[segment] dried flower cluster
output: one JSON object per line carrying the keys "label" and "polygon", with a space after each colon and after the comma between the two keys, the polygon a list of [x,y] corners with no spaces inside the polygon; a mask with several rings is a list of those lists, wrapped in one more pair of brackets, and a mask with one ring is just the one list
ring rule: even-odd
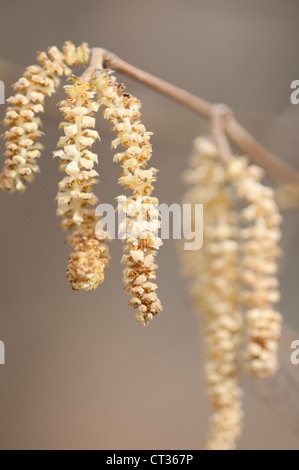
{"label": "dried flower cluster", "polygon": [[[261,180],[263,173],[259,167],[248,164],[246,158],[233,158],[225,167],[213,142],[205,138],[198,138],[195,142],[189,168],[184,174],[185,183],[189,186],[183,202],[191,204],[202,203],[204,207],[203,246],[199,251],[185,251],[182,256],[185,274],[191,278],[190,292],[197,309],[204,314],[205,322],[206,363],[205,370],[207,389],[214,410],[211,422],[211,431],[207,445],[208,449],[234,449],[241,430],[242,420],[241,398],[242,394],[239,383],[239,371],[242,366],[253,377],[262,378],[275,372],[278,366],[277,351],[281,319],[280,314],[273,310],[273,306],[280,298],[278,287],[276,259],[280,252],[278,245],[280,237],[280,217],[274,198],[273,190],[262,185]],[[243,352],[241,337],[246,344]]]}
{"label": "dried flower cluster", "polygon": [[[157,170],[146,166],[152,154],[150,136],[140,119],[141,101],[124,91],[110,70],[101,70],[95,54],[90,58],[90,50],[85,43],[77,48],[70,42],[66,42],[61,53],[55,46],[38,54],[39,65],[30,65],[15,85],[16,94],[8,99],[9,106],[4,120],[6,147],[4,168],[0,176],[0,190],[23,192],[39,170],[37,162],[43,146],[39,142],[41,121],[38,114],[44,111],[45,98],[55,92],[62,76],[69,77],[69,83],[65,88],[67,96],[59,105],[64,118],[60,126],[65,134],[60,137],[54,156],[60,158],[60,170],[66,173],[59,185],[57,215],[64,217],[60,228],[71,232],[66,239],[74,249],[70,256],[67,273],[73,289],[92,291],[104,281],[104,270],[109,262],[106,231],[95,228],[99,220],[94,210],[98,200],[93,191],[99,175],[93,168],[99,157],[90,148],[100,136],[95,129],[95,114],[102,105],[104,115],[118,136],[112,141],[112,149],[123,146],[123,151],[115,154],[114,161],[121,163],[122,171],[119,182],[131,194],[118,196],[119,208],[126,216],[122,225],[125,243],[123,256],[125,289],[131,296],[130,305],[138,310],[136,317],[144,326],[163,309],[157,295],[155,255],[162,243],[158,235],[160,224],[157,198],[151,196]],[[255,378],[262,378],[274,374],[278,367],[277,352],[281,326],[281,316],[273,307],[280,297],[277,275],[281,218],[274,197],[274,191],[261,183],[263,172],[259,167],[252,165],[243,157],[234,157],[226,164],[230,154],[223,160],[212,140],[201,137],[195,140],[189,168],[183,175],[188,187],[183,202],[191,205],[200,203],[204,205],[203,247],[196,251],[182,251],[184,274],[190,278],[190,294],[197,310],[203,313],[206,362],[205,367],[206,388],[213,408],[207,450],[234,450],[243,426],[242,393],[240,374],[241,368]],[[299,203],[298,187],[285,185],[277,189],[277,198],[283,207],[292,207]],[[72,66],[89,65],[88,69],[80,79],[72,75]],[[213,132],[220,149],[224,141]],[[196,227],[195,215],[191,213],[192,224]],[[104,58],[102,48],[97,53]]]}
{"label": "dried flower cluster", "polygon": [[94,114],[100,106],[92,99],[95,93],[91,85],[76,78],[71,78],[72,84],[65,87],[68,98],[60,103],[60,109],[64,116],[65,121],[60,124],[66,134],[59,139],[58,146],[64,148],[55,152],[53,156],[61,158],[60,169],[67,174],[59,184],[57,215],[64,217],[61,228],[75,231],[66,239],[76,250],[71,254],[67,273],[67,277],[70,281],[73,289],[78,290],[82,289],[92,291],[104,281],[104,268],[108,265],[109,258],[107,246],[104,240],[98,240],[95,233],[96,219],[94,205],[99,201],[93,192],[93,186],[97,181],[98,174],[93,168],[98,161],[97,154],[91,152],[90,148],[99,137],[98,132],[94,130],[95,124]]}
{"label": "dried flower cluster", "polygon": [[246,308],[246,337],[247,346],[245,352],[245,369],[256,378],[262,378],[275,373],[278,367],[277,354],[278,345],[281,329],[281,317],[279,313],[273,310],[273,305],[280,300],[279,284],[276,276],[277,270],[277,256],[281,253],[278,244],[280,237],[280,226],[281,218],[274,197],[274,190],[264,186],[261,182],[263,171],[255,165],[248,165],[246,158],[235,158],[229,162],[227,170],[228,179],[232,184],[237,197],[247,205],[240,213],[240,228],[239,232],[240,244],[240,253],[241,279],[243,286],[240,300]]}
{"label": "dried flower cluster", "polygon": [[204,315],[204,332],[206,361],[205,366],[205,373],[207,392],[213,407],[210,433],[207,444],[207,450],[229,450],[234,449],[242,427],[242,392],[240,387],[239,370],[239,361],[240,335],[242,324],[242,317],[238,306],[239,292],[238,279],[239,275],[238,258],[238,245],[236,241],[237,227],[237,216],[233,206],[232,195],[226,184],[225,169],[219,160],[215,146],[208,140],[204,138],[198,138],[195,142],[189,168],[184,175],[185,182],[189,187],[182,202],[190,204],[204,203],[204,224],[203,228],[204,240],[203,247],[197,251],[184,251],[183,256],[185,272],[192,280],[190,284],[190,293],[196,306]]}
{"label": "dried flower cluster", "polygon": [[138,310],[136,317],[143,325],[147,325],[150,320],[162,310],[160,302],[156,294],[157,285],[151,281],[155,278],[156,263],[154,263],[155,251],[162,243],[160,239],[156,234],[159,226],[159,216],[157,208],[158,202],[157,198],[151,197],[152,186],[157,170],[154,168],[144,169],[151,156],[150,134],[139,119],[141,105],[138,99],[127,93],[123,93],[123,86],[119,85],[109,70],[104,70],[94,80],[94,85],[97,91],[99,104],[104,106],[104,117],[112,123],[118,137],[112,143],[112,148],[122,145],[125,150],[114,155],[114,161],[121,162],[123,170],[118,182],[123,186],[134,193],[130,197],[119,196],[119,204],[126,216],[124,237],[126,241],[124,249],[125,253],[122,261],[126,263],[124,274],[125,289],[133,296],[129,304]]}
{"label": "dried flower cluster", "polygon": [[[126,150],[114,156],[114,160],[121,162],[123,169],[119,182],[134,193],[129,197],[119,196],[119,204],[126,216],[124,238],[126,242],[123,259],[126,264],[124,275],[125,288],[132,296],[130,305],[138,309],[137,319],[145,325],[163,309],[156,294],[157,286],[154,282],[156,265],[154,261],[156,251],[162,243],[157,234],[160,225],[157,199],[151,196],[157,170],[153,168],[144,169],[151,156],[150,134],[140,120],[140,103],[138,99],[123,91],[124,87],[120,85],[107,69],[95,77],[91,74],[83,75],[82,79],[71,76],[72,85],[66,86],[67,99],[59,104],[65,120],[60,126],[65,131],[58,144],[60,149],[53,154],[61,159],[60,170],[67,173],[59,185],[57,215],[64,217],[60,227],[73,233],[66,238],[75,251],[70,255],[67,276],[74,290],[93,290],[104,280],[104,269],[110,261],[106,241],[108,237],[104,230],[96,230],[97,219],[94,206],[98,201],[93,192],[93,186],[97,181],[98,174],[93,168],[98,156],[89,149],[99,136],[95,128],[95,120],[93,116],[100,106],[105,106],[104,117],[113,123],[117,136],[112,145],[115,149],[120,143]],[[72,75],[71,67],[89,64],[91,69],[89,48],[85,43],[77,48],[70,42],[66,42],[62,53],[54,46],[49,49],[48,54],[41,52],[38,56],[39,65],[28,66],[23,76],[15,85],[16,95],[10,98],[4,124],[10,128],[5,134],[6,144],[6,157],[4,169],[0,177],[0,190],[7,189],[11,192],[25,190],[25,183],[32,181],[39,168],[37,161],[41,154],[42,146],[38,139],[42,133],[39,129],[41,122],[37,114],[44,111],[45,97],[53,94],[60,82],[60,77]],[[92,100],[96,92],[98,101]]]}
{"label": "dried flower cluster", "polygon": [[6,142],[6,157],[4,168],[0,177],[0,190],[6,189],[12,192],[18,191],[23,192],[26,188],[25,184],[32,181],[39,168],[37,161],[41,154],[42,146],[37,140],[42,133],[40,129],[41,121],[37,115],[44,111],[45,97],[53,94],[59,84],[61,75],[69,76],[71,72],[70,66],[87,64],[89,60],[89,48],[84,44],[77,48],[70,42],[66,42],[62,53],[54,46],[49,49],[48,54],[40,52],[37,58],[40,65],[29,66],[22,77],[14,84],[16,94],[8,99],[9,106],[3,124],[9,128],[4,135]]}

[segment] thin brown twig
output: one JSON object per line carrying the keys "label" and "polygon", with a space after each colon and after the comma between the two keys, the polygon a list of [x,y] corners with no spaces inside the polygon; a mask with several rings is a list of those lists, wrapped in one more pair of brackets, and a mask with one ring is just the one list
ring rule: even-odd
{"label": "thin brown twig", "polygon": [[99,48],[93,48],[92,51],[91,55],[90,64],[89,65],[81,76],[81,79],[89,82],[95,74],[99,71],[103,69],[103,64],[106,53],[105,49]]}
{"label": "thin brown twig", "polygon": [[227,119],[231,116],[231,111],[226,105],[222,104],[216,104],[212,107],[211,114],[211,124],[212,134],[222,160],[226,163],[232,158],[232,154],[228,139],[225,132],[226,124]]}
{"label": "thin brown twig", "polygon": [[[133,78],[170,97],[203,116],[207,118],[211,118],[215,109],[215,104],[209,102],[149,73],[142,70],[126,62],[115,55],[103,49],[95,48],[92,52],[91,64],[88,68],[86,73],[89,77],[96,71],[104,67],[117,70]],[[265,169],[268,174],[277,180],[292,184],[299,185],[299,171],[291,167],[261,144],[235,119],[231,113],[226,119],[224,129],[228,137],[236,144],[258,164]],[[99,62],[97,57],[101,57]]]}

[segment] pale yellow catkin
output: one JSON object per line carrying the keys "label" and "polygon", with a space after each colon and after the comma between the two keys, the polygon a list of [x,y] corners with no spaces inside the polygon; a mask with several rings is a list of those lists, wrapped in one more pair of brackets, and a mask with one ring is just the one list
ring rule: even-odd
{"label": "pale yellow catkin", "polygon": [[264,172],[255,165],[250,165],[245,157],[233,157],[225,166],[213,142],[205,138],[198,138],[195,142],[189,168],[184,174],[184,180],[189,187],[182,202],[192,204],[204,204],[203,247],[197,251],[183,251],[182,256],[185,274],[190,278],[190,293],[197,310],[204,314],[205,328],[204,334],[206,357],[205,372],[208,392],[213,408],[212,423],[207,448],[211,450],[235,449],[242,427],[242,408],[241,401],[242,393],[239,380],[239,371],[241,367],[255,378],[263,378],[275,373],[278,367],[277,352],[281,326],[281,315],[272,307],[280,298],[279,285],[277,277],[277,257],[280,253],[279,243],[281,219],[274,196],[274,191],[261,183]]}
{"label": "pale yellow catkin", "polygon": [[6,150],[5,154],[6,158],[3,170],[0,176],[0,190],[6,189],[12,193],[16,191],[23,192],[26,188],[26,183],[33,181],[35,174],[39,172],[39,166],[36,161],[40,157],[43,146],[38,140],[42,132],[40,131],[41,121],[37,114],[44,112],[45,97],[53,95],[59,85],[61,75],[70,76],[72,72],[69,67],[80,65],[86,65],[89,61],[89,50],[87,45],[83,44],[77,48],[70,42],[66,42],[62,53],[54,46],[49,48],[48,53],[40,52],[37,58],[40,65],[32,65],[27,68],[23,76],[13,85],[17,93],[6,100],[9,104],[3,124],[10,129],[4,133]]}
{"label": "pale yellow catkin", "polygon": [[242,318],[238,303],[239,293],[238,279],[239,273],[238,263],[237,220],[233,205],[232,195],[226,184],[225,170],[213,143],[204,137],[195,140],[189,168],[184,174],[184,181],[189,187],[183,199],[184,204],[204,204],[203,246],[197,251],[182,251],[182,257],[184,272],[191,279],[189,290],[196,309],[203,315],[204,321],[205,367],[204,366],[207,392],[213,408],[210,430],[207,443],[207,450],[234,450],[241,433],[243,413],[242,408],[242,393],[239,376],[240,342],[242,323]]}
{"label": "pale yellow catkin", "polygon": [[228,179],[234,189],[236,196],[244,205],[240,213],[240,221],[239,240],[241,277],[242,287],[240,301],[246,312],[244,368],[249,374],[256,378],[263,378],[275,373],[278,367],[278,345],[281,329],[281,316],[279,312],[275,311],[273,305],[280,300],[279,283],[277,277],[277,258],[280,253],[280,249],[278,245],[281,235],[280,228],[281,218],[275,200],[273,189],[265,186],[260,182],[263,176],[263,170],[254,165],[249,165],[247,159],[243,157],[236,157],[227,165],[227,173]]}
{"label": "pale yellow catkin", "polygon": [[153,281],[156,277],[155,270],[157,266],[155,262],[155,255],[162,242],[157,233],[159,226],[158,199],[151,196],[153,188],[152,184],[155,180],[156,168],[144,169],[151,156],[152,149],[150,141],[151,133],[146,131],[145,127],[139,119],[141,105],[138,99],[127,93],[123,93],[123,86],[119,85],[116,79],[108,69],[97,75],[93,82],[97,92],[99,105],[104,107],[103,116],[112,123],[118,137],[112,143],[112,149],[122,144],[124,151],[114,156],[114,161],[121,163],[123,170],[119,183],[126,189],[132,190],[133,194],[127,197],[123,195],[118,197],[119,206],[126,215],[125,227],[125,253],[122,260],[126,265],[124,272],[124,278],[125,290],[131,294],[130,305],[139,310],[136,317],[143,325],[147,325],[150,320],[163,309],[156,293],[157,286]]}
{"label": "pale yellow catkin", "polygon": [[98,156],[90,150],[93,144],[99,137],[98,132],[94,130],[95,122],[94,114],[100,106],[93,99],[95,93],[92,85],[72,76],[71,80],[72,84],[65,87],[68,98],[60,103],[60,110],[63,114],[65,119],[60,126],[65,134],[59,139],[58,146],[62,148],[54,153],[54,157],[60,158],[60,170],[67,174],[59,184],[59,191],[57,196],[58,206],[57,215],[64,217],[61,229],[74,230],[67,238],[68,243],[76,249],[70,256],[67,277],[70,281],[73,289],[93,291],[104,279],[104,269],[109,261],[108,250],[105,239],[98,239],[95,232],[97,220],[94,206],[98,203],[98,199],[93,192],[93,186],[97,181],[98,174],[93,168],[98,161]]}

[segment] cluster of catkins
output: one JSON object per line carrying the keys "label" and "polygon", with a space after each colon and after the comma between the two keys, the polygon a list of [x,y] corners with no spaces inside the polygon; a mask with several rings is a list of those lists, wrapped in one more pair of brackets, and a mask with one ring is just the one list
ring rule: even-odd
{"label": "cluster of catkins", "polygon": [[60,82],[60,76],[70,76],[72,72],[70,68],[75,65],[86,65],[89,61],[89,49],[85,43],[77,48],[70,42],[66,42],[61,53],[56,46],[49,48],[48,53],[40,52],[37,58],[39,65],[28,66],[23,75],[14,85],[17,94],[7,99],[9,104],[3,124],[10,129],[4,133],[6,150],[5,154],[6,158],[4,168],[0,176],[0,190],[8,189],[11,193],[16,191],[23,192],[26,188],[25,183],[33,181],[35,173],[39,172],[39,167],[36,160],[41,156],[42,145],[37,140],[42,133],[39,129],[41,124],[38,114],[44,112],[45,98],[52,95],[56,90]]}
{"label": "cluster of catkins", "polygon": [[209,450],[234,450],[242,428],[242,390],[240,384],[240,373],[242,369],[255,378],[262,378],[274,373],[278,367],[277,358],[277,346],[280,333],[281,319],[280,314],[273,310],[273,304],[279,300],[276,259],[279,253],[278,243],[280,236],[280,218],[274,198],[273,190],[261,184],[263,173],[259,167],[248,164],[246,158],[233,158],[227,165],[223,164],[218,151],[212,140],[204,137],[199,137],[195,141],[189,167],[184,174],[184,180],[188,187],[183,200],[185,204],[204,204],[203,245],[199,251],[182,251],[182,257],[184,273],[190,278],[189,290],[196,308],[204,316],[205,342],[205,373],[207,392],[213,408],[210,433],[207,444]]}
{"label": "cluster of catkins", "polygon": [[95,114],[100,106],[104,107],[103,116],[112,123],[117,135],[111,146],[115,149],[120,143],[124,148],[124,152],[115,155],[114,160],[121,162],[123,172],[118,182],[133,192],[129,197],[119,196],[119,208],[125,215],[124,227],[125,253],[122,260],[126,265],[124,272],[125,289],[131,294],[130,305],[138,309],[137,318],[144,326],[163,309],[156,294],[157,286],[154,282],[156,265],[154,260],[156,251],[162,243],[157,234],[159,226],[158,199],[151,196],[157,170],[153,168],[145,169],[146,165],[151,156],[150,134],[140,120],[140,101],[124,91],[123,85],[119,85],[109,70],[100,71],[88,82],[72,75],[71,66],[87,66],[91,58],[87,44],[76,47],[68,41],[61,52],[55,46],[49,49],[48,54],[41,52],[38,56],[39,64],[27,68],[22,78],[15,84],[16,94],[8,99],[9,104],[4,123],[10,129],[4,134],[6,141],[6,160],[0,179],[0,190],[25,191],[26,183],[32,181],[39,170],[37,163],[43,146],[37,141],[42,133],[39,129],[41,123],[37,114],[44,111],[45,97],[51,95],[56,90],[63,75],[69,77],[70,84],[65,87],[67,98],[59,104],[64,120],[60,126],[65,134],[58,141],[59,150],[54,152],[54,157],[60,158],[60,170],[66,174],[59,184],[57,215],[63,217],[61,229],[71,231],[66,240],[74,249],[70,256],[67,274],[73,289],[93,291],[104,279],[104,270],[110,261],[106,242],[109,235],[103,230],[97,230],[98,218],[94,209],[99,200],[92,191],[98,175],[93,165],[98,162],[97,154],[91,151],[92,144],[100,137],[95,129]]}
{"label": "cluster of catkins", "polygon": [[[118,196],[118,208],[124,215],[122,226],[125,244],[123,257],[125,290],[131,295],[130,305],[138,309],[137,318],[144,326],[163,309],[156,294],[155,255],[162,242],[157,234],[160,226],[157,198],[151,196],[157,169],[146,167],[152,152],[150,137],[140,119],[140,101],[126,92],[109,70],[97,71],[89,81],[73,76],[71,67],[89,65],[91,52],[85,43],[77,48],[70,42],[66,42],[62,52],[55,47],[38,54],[39,65],[30,66],[14,86],[17,94],[9,98],[4,124],[9,128],[5,133],[6,147],[4,168],[0,176],[0,190],[23,192],[39,170],[37,162],[43,146],[39,143],[41,121],[38,114],[44,111],[45,98],[55,92],[62,76],[68,77],[70,83],[65,87],[67,98],[58,104],[64,119],[60,126],[63,132],[53,156],[60,158],[60,170],[64,173],[57,196],[58,207],[57,214],[62,217],[61,229],[70,231],[67,240],[74,250],[70,256],[67,274],[73,289],[93,291],[104,279],[104,270],[109,262],[107,243],[109,236],[100,225],[95,210],[98,199],[93,192],[99,176],[94,167],[99,158],[91,149],[99,135],[95,128],[95,114],[101,106],[105,117],[112,125],[117,137],[112,142],[113,149],[121,145],[124,149],[114,155],[114,161],[121,163],[122,171],[119,182],[131,194]],[[240,383],[240,370],[244,370],[257,379],[274,373],[277,368],[277,345],[280,333],[281,317],[272,307],[279,299],[276,258],[279,254],[280,218],[272,190],[261,183],[263,173],[259,167],[248,164],[246,158],[233,158],[225,166],[213,142],[206,138],[198,138],[195,142],[189,168],[183,176],[188,187],[183,203],[204,205],[203,247],[198,251],[183,251],[184,273],[191,278],[190,292],[197,308],[204,316],[206,362],[205,367],[207,391],[213,407],[210,432],[207,445],[208,449],[234,449],[242,428],[242,391]]]}

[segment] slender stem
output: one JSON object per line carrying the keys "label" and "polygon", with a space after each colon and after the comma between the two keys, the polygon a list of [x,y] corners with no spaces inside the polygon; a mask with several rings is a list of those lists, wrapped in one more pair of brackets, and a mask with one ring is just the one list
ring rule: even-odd
{"label": "slender stem", "polygon": [[104,49],[100,48],[93,48],[91,54],[91,56],[90,63],[88,67],[81,76],[81,79],[89,82],[98,71],[103,69],[103,63],[105,59],[105,57],[107,53]]}
{"label": "slender stem", "polygon": [[232,158],[232,154],[228,139],[225,132],[227,119],[232,115],[231,110],[225,105],[221,104],[217,104],[212,107],[211,114],[211,120],[212,134],[217,147],[218,147],[219,155],[226,164]]}
{"label": "slender stem", "polygon": [[138,68],[111,54],[111,55],[106,58],[104,65],[109,68],[117,70],[141,82],[162,93],[167,95],[206,117],[210,116],[211,103],[201,98],[194,95],[189,92],[174,85],[153,75]]}
{"label": "slender stem", "polygon": [[[102,52],[100,65],[95,66],[96,58],[92,56],[92,71],[101,69],[103,58],[105,67],[117,70],[131,77],[170,97],[203,116],[209,118],[213,117],[212,116],[215,105],[176,86],[136,67],[128,63],[105,50],[101,49]],[[299,171],[291,167],[286,163],[267,149],[261,144],[231,115],[226,121],[226,125],[224,129],[229,138],[236,144],[258,164],[266,170],[274,179],[292,184],[299,185]]]}

